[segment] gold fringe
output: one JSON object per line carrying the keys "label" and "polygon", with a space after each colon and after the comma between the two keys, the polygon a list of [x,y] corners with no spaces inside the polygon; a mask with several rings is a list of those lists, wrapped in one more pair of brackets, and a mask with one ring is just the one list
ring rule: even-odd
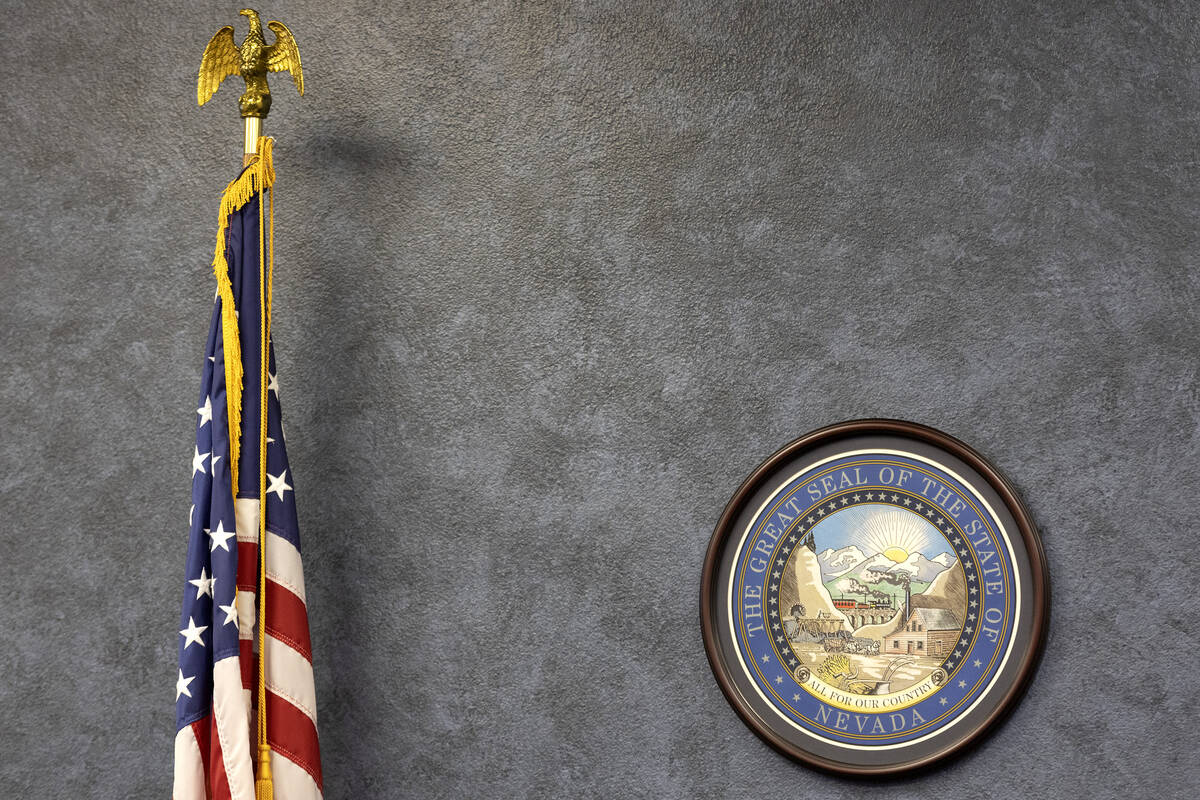
{"label": "gold fringe", "polygon": [[272,159],[273,138],[260,137],[258,141],[258,155],[224,191],[221,198],[215,254],[212,264],[217,281],[217,287],[222,307],[222,326],[230,449],[230,466],[232,478],[232,490],[235,496],[238,489],[238,467],[241,431],[241,398],[243,387],[243,369],[236,311],[227,261],[225,255],[229,216],[247,203],[256,194],[264,188],[272,186],[275,178]]}

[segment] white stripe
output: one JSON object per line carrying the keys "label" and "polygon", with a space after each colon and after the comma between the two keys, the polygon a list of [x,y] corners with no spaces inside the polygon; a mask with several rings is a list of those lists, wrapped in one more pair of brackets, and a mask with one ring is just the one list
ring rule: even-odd
{"label": "white stripe", "polygon": [[256,592],[237,590],[237,611],[239,639],[244,640],[256,639],[255,634],[257,619]]}
{"label": "white stripe", "polygon": [[206,784],[202,756],[192,726],[188,725],[177,732],[175,742],[173,800],[205,800],[205,788]]}
{"label": "white stripe", "polygon": [[314,679],[311,665],[307,659],[293,648],[268,634],[267,641],[267,684],[270,689],[293,704],[307,715],[316,726],[317,720]]}
{"label": "white stripe", "polygon": [[235,498],[235,526],[237,533],[238,542],[257,543],[259,536],[259,503],[258,499]]}
{"label": "white stripe", "polygon": [[268,531],[267,548],[267,577],[296,594],[301,600],[306,602],[301,555],[294,545],[286,539]]}
{"label": "white stripe", "polygon": [[249,716],[244,700],[239,657],[233,656],[218,660],[214,666],[213,712],[223,756],[225,770],[233,800],[254,800],[255,794],[249,731]]}
{"label": "white stripe", "polygon": [[271,750],[271,766],[275,797],[281,800],[321,800],[322,794],[316,783],[308,772],[279,752]]}

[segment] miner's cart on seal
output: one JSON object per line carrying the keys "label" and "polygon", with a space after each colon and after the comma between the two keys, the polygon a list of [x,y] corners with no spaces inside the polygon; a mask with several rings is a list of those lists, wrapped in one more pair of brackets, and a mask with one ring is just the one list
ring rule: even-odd
{"label": "miner's cart on seal", "polygon": [[818,612],[818,616],[814,618],[807,618],[795,616],[783,619],[784,631],[789,641],[820,643],[824,652],[835,653],[844,652],[865,655],[878,655],[880,651],[880,644],[878,640],[862,637],[855,637],[845,630],[841,620]]}

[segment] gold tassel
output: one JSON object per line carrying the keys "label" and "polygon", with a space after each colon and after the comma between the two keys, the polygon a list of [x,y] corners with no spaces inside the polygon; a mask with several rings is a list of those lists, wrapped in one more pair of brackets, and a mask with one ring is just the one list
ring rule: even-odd
{"label": "gold tassel", "polygon": [[259,744],[259,753],[258,770],[255,785],[255,792],[256,800],[273,800],[273,784],[270,766],[270,746],[266,744]]}
{"label": "gold tassel", "polygon": [[215,255],[212,264],[217,281],[218,294],[222,304],[222,327],[230,448],[230,466],[233,490],[236,495],[238,484],[238,463],[240,448],[241,397],[243,386],[243,368],[241,360],[236,311],[225,252],[229,216],[248,202],[263,188],[272,186],[275,178],[272,156],[273,139],[260,136],[257,157],[235,180],[228,184],[221,197]]}

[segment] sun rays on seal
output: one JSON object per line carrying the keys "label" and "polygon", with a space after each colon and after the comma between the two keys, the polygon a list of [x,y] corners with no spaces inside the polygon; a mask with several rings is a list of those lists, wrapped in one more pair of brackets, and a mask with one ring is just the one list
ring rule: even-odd
{"label": "sun rays on seal", "polygon": [[863,520],[859,528],[858,538],[874,552],[882,554],[896,563],[905,561],[911,553],[919,552],[928,544],[927,525],[922,519],[913,513],[897,509],[874,511]]}

